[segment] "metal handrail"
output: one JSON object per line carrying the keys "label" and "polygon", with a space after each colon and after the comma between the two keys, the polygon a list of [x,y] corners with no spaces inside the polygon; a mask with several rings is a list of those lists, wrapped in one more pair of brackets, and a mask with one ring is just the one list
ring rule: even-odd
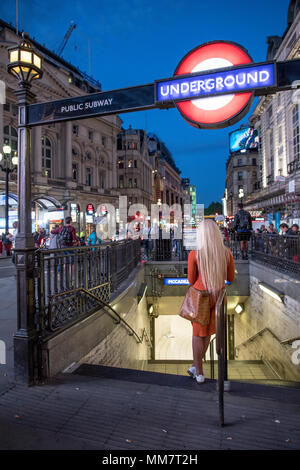
{"label": "metal handrail", "polygon": [[235,351],[237,351],[238,348],[246,346],[249,342],[250,342],[257,338],[256,337],[260,336],[267,331],[273,336],[278,343],[283,344],[287,344],[299,339],[300,339],[300,336],[284,340],[280,340],[270,328],[266,327],[265,327],[250,337],[246,340],[235,347]]}
{"label": "metal handrail", "polygon": [[219,405],[219,411],[220,425],[224,427],[224,387],[225,365],[226,344],[225,317],[225,312],[224,303],[226,290],[223,288],[219,295],[215,308],[216,326],[216,351],[218,355],[218,383]]}
{"label": "metal handrail", "polygon": [[218,332],[220,332],[220,323],[221,317],[220,312],[220,308],[223,302],[225,294],[225,287],[220,293],[217,301],[215,306],[216,326],[216,351],[219,356],[221,352],[221,348],[220,333],[218,335]]}
{"label": "metal handrail", "polygon": [[[145,327],[141,338],[136,332],[116,311],[111,305],[96,296],[89,291],[83,288],[78,288],[69,291],[63,292],[63,295],[66,295],[71,294],[75,292],[83,292],[87,295],[94,299],[97,302],[103,306],[107,307],[108,308],[116,315],[118,319],[118,323],[122,322],[131,332],[130,335],[135,337],[136,338],[138,343],[142,344],[144,336],[146,336],[146,334],[150,342],[152,348],[152,345],[150,340],[147,333],[148,332],[144,333]],[[51,302],[49,306],[49,316],[51,312],[51,305],[54,298],[62,295],[62,293],[60,293],[53,295],[51,299]]]}

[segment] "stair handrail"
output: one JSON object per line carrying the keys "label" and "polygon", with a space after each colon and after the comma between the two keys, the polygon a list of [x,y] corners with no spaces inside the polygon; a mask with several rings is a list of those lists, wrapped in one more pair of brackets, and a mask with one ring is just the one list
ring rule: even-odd
{"label": "stair handrail", "polygon": [[264,327],[264,328],[260,330],[256,333],[243,342],[236,346],[235,347],[235,351],[237,351],[237,349],[244,346],[248,343],[252,341],[257,337],[260,336],[267,331],[273,336],[278,343],[283,344],[287,344],[300,339],[300,336],[284,340],[280,340],[272,330],[268,327]]}
{"label": "stair handrail", "polygon": [[[136,339],[138,343],[142,344],[144,336],[145,336],[144,331],[142,337],[140,337],[127,321],[125,321],[111,305],[93,294],[89,291],[82,287],[78,288],[63,292],[64,295],[72,293],[76,291],[77,292],[83,292],[93,298],[99,304],[108,308],[116,315],[118,319],[118,323],[123,323],[129,330],[130,328],[131,333]],[[50,308],[54,298],[63,294],[59,293],[52,296],[50,305],[49,306]],[[146,332],[147,336],[149,340],[148,333]],[[150,342],[152,348],[152,344],[150,340]]]}
{"label": "stair handrail", "polygon": [[225,296],[226,291],[224,287],[220,292],[215,307],[216,338],[216,350],[218,357],[218,379],[219,409],[219,413],[220,425],[224,427],[224,388],[225,366],[226,343],[225,320],[225,310],[224,306]]}

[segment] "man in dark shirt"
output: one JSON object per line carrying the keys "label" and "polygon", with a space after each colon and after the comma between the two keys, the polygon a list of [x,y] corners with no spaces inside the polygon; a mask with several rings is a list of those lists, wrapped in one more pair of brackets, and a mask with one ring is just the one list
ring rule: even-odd
{"label": "man in dark shirt", "polygon": [[79,245],[79,243],[78,238],[77,238],[75,229],[72,225],[72,219],[69,215],[65,220],[65,225],[59,229],[60,239],[60,246],[63,248],[68,247],[72,247],[75,245]]}
{"label": "man in dark shirt", "polygon": [[234,229],[237,233],[237,240],[240,241],[240,246],[242,257],[242,259],[248,259],[248,242],[250,238],[252,229],[252,220],[251,216],[249,212],[243,209],[243,204],[239,202],[238,207],[238,211],[234,219]]}

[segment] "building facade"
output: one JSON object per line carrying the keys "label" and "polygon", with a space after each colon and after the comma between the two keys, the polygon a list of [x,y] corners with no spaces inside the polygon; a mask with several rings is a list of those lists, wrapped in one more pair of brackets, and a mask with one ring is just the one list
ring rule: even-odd
{"label": "building facade", "polygon": [[151,205],[153,201],[152,180],[153,158],[149,155],[148,146],[148,138],[145,130],[135,130],[130,127],[128,130],[122,129],[118,136],[117,143],[117,167],[118,189],[120,195],[127,196],[127,201],[129,206],[133,204],[143,204],[147,209],[149,215],[151,211]]}
{"label": "building facade", "polygon": [[[34,127],[32,131],[31,149],[32,187],[33,200],[32,211],[34,226],[50,228],[52,223],[62,221],[66,215],[72,214],[77,229],[89,233],[94,219],[92,214],[87,214],[87,207],[96,209],[108,203],[116,206],[118,202],[117,169],[117,137],[120,132],[122,120],[116,115],[105,117],[98,117]],[[42,80],[33,81],[32,92],[37,96],[36,101],[43,102],[78,96],[101,91],[101,85],[44,47],[32,40],[33,45],[44,56]],[[13,43],[19,42],[21,38],[11,26],[0,20],[0,80],[6,84],[6,103],[0,106],[0,145],[8,144],[15,153],[17,149],[17,113],[16,98],[13,92],[16,88],[16,81],[6,70],[8,55],[7,49]],[[17,217],[17,183],[15,174],[10,175],[10,228]],[[2,194],[0,202],[0,230],[4,229],[4,188],[5,174],[0,170],[0,190]]]}
{"label": "building facade", "polygon": [[252,194],[256,187],[257,183],[259,167],[258,154],[252,150],[244,153],[238,152],[231,154],[228,158],[226,165],[226,183],[225,187],[226,215],[230,217],[234,216],[236,214],[239,202],[244,202],[248,196]]}
{"label": "building facade", "polygon": [[[295,87],[295,90],[286,91],[272,95],[261,97],[249,121],[259,131],[260,139],[260,147],[258,159],[261,171],[257,171],[257,179],[254,191],[245,198],[246,208],[251,211],[260,211],[267,221],[275,220],[277,227],[282,220],[292,223],[300,223],[300,131],[299,114],[300,92]],[[300,1],[291,1],[289,6],[287,28],[282,38],[275,36],[267,38],[268,46],[267,59],[279,61],[294,59],[300,57]]]}

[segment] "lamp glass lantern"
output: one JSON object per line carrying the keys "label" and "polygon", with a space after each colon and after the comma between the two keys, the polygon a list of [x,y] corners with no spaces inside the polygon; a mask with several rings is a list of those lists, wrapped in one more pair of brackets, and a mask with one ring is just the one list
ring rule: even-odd
{"label": "lamp glass lantern", "polygon": [[8,72],[15,76],[21,83],[30,83],[33,79],[37,79],[42,77],[42,57],[32,46],[28,38],[28,33],[23,33],[23,38],[21,42],[16,46],[9,48],[8,52],[9,58],[9,62],[7,68]]}
{"label": "lamp glass lantern", "polygon": [[11,148],[10,146],[6,144],[6,145],[3,146],[3,151],[5,155],[9,155],[11,152]]}

